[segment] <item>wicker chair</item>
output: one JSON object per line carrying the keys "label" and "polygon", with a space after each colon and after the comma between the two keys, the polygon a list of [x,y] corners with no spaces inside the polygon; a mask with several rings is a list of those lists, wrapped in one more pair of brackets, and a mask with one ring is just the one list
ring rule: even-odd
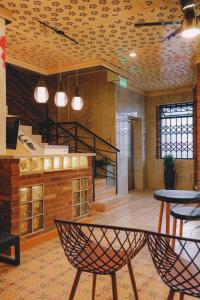
{"label": "wicker chair", "polygon": [[[198,240],[183,238],[178,237],[168,236],[162,234],[146,232],[145,234],[148,246],[155,266],[157,271],[161,278],[164,282],[170,289],[168,300],[172,300],[176,292],[180,293],[180,300],[184,300],[184,295],[189,295],[195,297],[200,298],[200,240]],[[172,246],[174,244],[176,245],[174,251]],[[176,243],[173,243],[175,239]]]}
{"label": "wicker chair", "polygon": [[103,275],[111,275],[112,283],[113,300],[118,300],[116,277],[116,271],[120,270],[123,266],[128,265],[128,268],[132,285],[136,300],[139,300],[135,280],[131,263],[131,259],[142,249],[145,244],[145,237],[143,231],[111,226],[77,223],[75,222],[59,220],[55,220],[60,240],[66,256],[69,261],[77,270],[74,282],[70,293],[69,300],[74,299],[75,294],[82,271],[83,272],[88,272],[93,274],[93,280],[92,299],[95,300],[96,279],[98,274]]}

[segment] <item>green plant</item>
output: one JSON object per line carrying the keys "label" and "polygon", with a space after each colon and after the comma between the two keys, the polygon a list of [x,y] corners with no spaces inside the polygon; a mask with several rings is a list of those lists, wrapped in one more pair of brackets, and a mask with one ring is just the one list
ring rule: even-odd
{"label": "green plant", "polygon": [[170,155],[166,155],[164,158],[164,167],[165,171],[174,170],[175,170],[175,157],[174,159],[173,155],[169,154]]}
{"label": "green plant", "polygon": [[101,166],[110,165],[111,164],[109,159],[105,158],[103,158],[99,160],[96,160],[96,166]]}

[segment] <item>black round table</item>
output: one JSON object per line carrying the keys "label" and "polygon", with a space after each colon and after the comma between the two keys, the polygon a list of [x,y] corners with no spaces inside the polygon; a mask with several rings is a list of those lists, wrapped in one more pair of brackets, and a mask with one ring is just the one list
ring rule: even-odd
{"label": "black round table", "polygon": [[200,203],[200,193],[195,191],[181,190],[168,190],[162,189],[160,190],[156,190],[154,193],[154,198],[157,200],[161,201],[159,218],[158,225],[158,232],[161,232],[163,216],[164,206],[166,203],[166,234],[170,234],[170,210],[171,204],[189,204]]}

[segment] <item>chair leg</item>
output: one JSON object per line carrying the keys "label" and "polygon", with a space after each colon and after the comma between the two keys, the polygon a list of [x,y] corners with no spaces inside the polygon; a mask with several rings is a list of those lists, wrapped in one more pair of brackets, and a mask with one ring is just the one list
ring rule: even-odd
{"label": "chair leg", "polygon": [[117,286],[116,277],[116,273],[115,272],[111,274],[112,282],[112,288],[113,300],[118,300]]}
{"label": "chair leg", "polygon": [[183,235],[183,220],[180,220],[180,232],[179,235],[181,239]]}
{"label": "chair leg", "polygon": [[166,235],[169,235],[170,233],[170,203],[166,203]]}
{"label": "chair leg", "polygon": [[78,269],[74,280],[72,288],[70,293],[69,300],[73,300],[75,295],[76,290],[78,285],[81,274],[81,270]]}
{"label": "chair leg", "polygon": [[[176,218],[173,218],[173,226],[172,235],[175,236],[176,236],[176,232],[177,220]],[[172,248],[174,251],[175,245],[175,239],[172,239]]]}
{"label": "chair leg", "polygon": [[19,265],[20,265],[20,240],[18,237],[17,243],[15,245],[15,262],[16,266]]}
{"label": "chair leg", "polygon": [[184,294],[180,293],[180,297],[179,300],[184,300]]}
{"label": "chair leg", "polygon": [[175,293],[171,288],[167,299],[168,300],[173,300]]}
{"label": "chair leg", "polygon": [[97,274],[93,274],[93,281],[92,294],[92,300],[95,300],[95,298],[96,284]]}
{"label": "chair leg", "polygon": [[136,300],[139,300],[138,294],[137,290],[136,283],[132,267],[131,262],[128,263],[128,268],[131,281],[135,297]]}
{"label": "chair leg", "polygon": [[162,228],[162,224],[163,212],[164,208],[164,204],[163,200],[160,204],[160,211],[159,216],[158,229],[158,233],[160,233]]}

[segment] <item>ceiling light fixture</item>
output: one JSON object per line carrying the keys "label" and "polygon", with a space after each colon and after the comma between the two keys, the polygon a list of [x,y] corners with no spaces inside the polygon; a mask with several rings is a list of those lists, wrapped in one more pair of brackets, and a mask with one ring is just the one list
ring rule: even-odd
{"label": "ceiling light fixture", "polygon": [[182,30],[182,37],[187,38],[193,38],[199,35],[200,33],[200,27],[198,25],[200,24],[198,24],[196,19],[186,19],[183,21]]}
{"label": "ceiling light fixture", "polygon": [[48,103],[47,102],[49,98],[49,95],[48,90],[43,79],[42,81],[42,78],[41,78],[36,87],[34,93],[34,97],[36,102],[42,104]]}
{"label": "ceiling light fixture", "polygon": [[133,58],[134,56],[135,58],[137,54],[133,51],[131,52],[130,52],[129,56]]}
{"label": "ceiling light fixture", "polygon": [[[47,103],[48,99],[49,99],[49,95],[48,90],[42,77],[41,73],[40,74],[40,79],[35,89],[34,94],[35,101],[38,103],[43,104]],[[43,65],[43,61],[42,44],[42,39],[41,37],[40,49],[40,66],[41,70],[40,72],[42,72]],[[40,25],[41,27],[41,35],[42,37],[42,25]]]}
{"label": "ceiling light fixture", "polygon": [[80,95],[79,91],[78,76],[78,69],[76,72],[76,88],[75,95],[72,100],[71,105],[74,111],[75,110],[77,111],[82,110],[83,106],[83,100],[81,96]]}
{"label": "ceiling light fixture", "polygon": [[195,4],[193,3],[188,5],[187,5],[183,7],[183,11],[189,8],[195,7]]}
{"label": "ceiling light fixture", "polygon": [[[56,106],[60,108],[64,108],[67,104],[68,103],[68,99],[67,95],[64,90],[63,88],[62,75],[61,68],[62,70],[62,58],[60,53],[60,75],[59,79],[58,88],[55,95],[54,100]],[[60,46],[59,48],[61,52],[61,36],[60,38]]]}

